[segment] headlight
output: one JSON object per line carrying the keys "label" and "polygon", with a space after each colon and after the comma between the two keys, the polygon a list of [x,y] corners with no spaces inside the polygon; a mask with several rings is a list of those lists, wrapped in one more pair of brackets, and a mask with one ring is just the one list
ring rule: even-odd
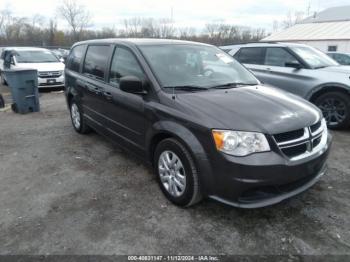
{"label": "headlight", "polygon": [[270,151],[270,147],[268,142],[264,134],[253,132],[232,131],[228,130],[212,130],[213,137],[216,145],[216,149],[227,154],[237,156],[245,156],[253,153]]}

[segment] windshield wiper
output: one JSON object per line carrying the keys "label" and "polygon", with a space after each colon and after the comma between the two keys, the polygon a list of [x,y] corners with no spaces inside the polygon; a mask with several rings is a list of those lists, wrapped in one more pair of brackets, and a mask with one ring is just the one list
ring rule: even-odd
{"label": "windshield wiper", "polygon": [[163,88],[169,89],[173,89],[187,91],[200,91],[207,90],[209,89],[204,87],[192,85],[180,85],[178,86],[164,86]]}
{"label": "windshield wiper", "polygon": [[231,82],[233,83],[228,83],[220,85],[211,86],[210,89],[228,89],[235,88],[241,86],[252,86],[257,84],[255,83],[247,83],[235,82]]}

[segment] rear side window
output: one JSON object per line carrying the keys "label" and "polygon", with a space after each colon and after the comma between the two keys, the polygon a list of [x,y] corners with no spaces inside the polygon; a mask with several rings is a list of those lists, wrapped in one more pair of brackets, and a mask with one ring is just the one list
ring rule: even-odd
{"label": "rear side window", "polygon": [[283,48],[275,47],[277,48],[267,48],[266,51],[266,55],[265,64],[267,65],[274,66],[285,67],[286,65],[286,63],[298,63],[297,59],[286,50]]}
{"label": "rear side window", "polygon": [[80,66],[82,60],[83,54],[84,56],[85,45],[80,45],[73,48],[68,59],[67,66],[67,68],[73,71],[78,72],[79,72]]}
{"label": "rear side window", "polygon": [[129,50],[125,48],[118,47],[115,51],[112,59],[109,82],[115,86],[119,86],[119,81],[121,77],[128,76],[136,76],[142,80],[146,78],[144,73],[136,58],[133,53]]}
{"label": "rear side window", "polygon": [[242,48],[234,57],[240,62],[244,64],[255,64],[260,65],[264,64],[264,48],[254,47],[255,48],[251,47],[252,48]]}
{"label": "rear side window", "polygon": [[110,46],[98,45],[94,46],[89,46],[86,55],[83,68],[83,73],[91,77],[93,77],[100,80],[103,80],[105,75],[107,63],[109,55]]}

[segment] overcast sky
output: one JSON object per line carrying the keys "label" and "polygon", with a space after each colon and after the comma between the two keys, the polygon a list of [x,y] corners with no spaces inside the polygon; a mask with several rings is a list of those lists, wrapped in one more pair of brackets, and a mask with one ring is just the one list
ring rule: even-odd
{"label": "overcast sky", "polygon": [[[93,20],[93,24],[95,28],[110,27],[114,26],[118,28],[122,19],[132,17],[149,17],[158,18],[171,17],[171,10],[173,10],[173,17],[177,26],[193,27],[201,30],[206,23],[218,21],[239,25],[264,28],[268,31],[271,31],[274,20],[283,20],[288,12],[302,11],[306,13],[310,2],[311,12],[319,11],[329,7],[343,5],[350,5],[350,0],[242,0],[147,0],[80,0],[79,3],[83,4],[90,10]],[[11,9],[14,15],[31,17],[36,14],[39,14],[49,18],[57,16],[57,6],[63,1],[59,0],[0,0],[0,10],[7,7]],[[66,27],[63,21],[59,21],[59,27],[64,28]]]}

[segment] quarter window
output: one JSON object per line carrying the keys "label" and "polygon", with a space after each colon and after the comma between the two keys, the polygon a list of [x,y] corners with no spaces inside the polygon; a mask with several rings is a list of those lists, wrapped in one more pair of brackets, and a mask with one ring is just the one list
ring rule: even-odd
{"label": "quarter window", "polygon": [[242,48],[235,56],[241,63],[246,64],[253,64],[262,65],[264,62],[264,50],[265,49],[256,47],[258,48],[252,47],[250,48]]}
{"label": "quarter window", "polygon": [[100,80],[103,80],[105,75],[106,67],[108,59],[109,54],[110,46],[107,46],[100,45],[96,46],[89,46],[87,52],[85,59],[83,70],[83,73],[91,77],[93,77]]}
{"label": "quarter window", "polygon": [[287,51],[285,49],[281,48],[267,48],[266,52],[265,65],[284,67],[285,67],[287,63],[299,63],[297,59]]}
{"label": "quarter window", "polygon": [[80,45],[73,48],[70,54],[67,65],[68,69],[73,70],[71,71],[79,72],[81,61],[84,54],[85,46],[86,45]]}
{"label": "quarter window", "polygon": [[125,48],[117,47],[113,56],[111,65],[109,82],[115,86],[119,86],[119,82],[121,77],[128,76],[135,76],[143,80],[145,79],[145,75],[136,58],[132,52]]}

